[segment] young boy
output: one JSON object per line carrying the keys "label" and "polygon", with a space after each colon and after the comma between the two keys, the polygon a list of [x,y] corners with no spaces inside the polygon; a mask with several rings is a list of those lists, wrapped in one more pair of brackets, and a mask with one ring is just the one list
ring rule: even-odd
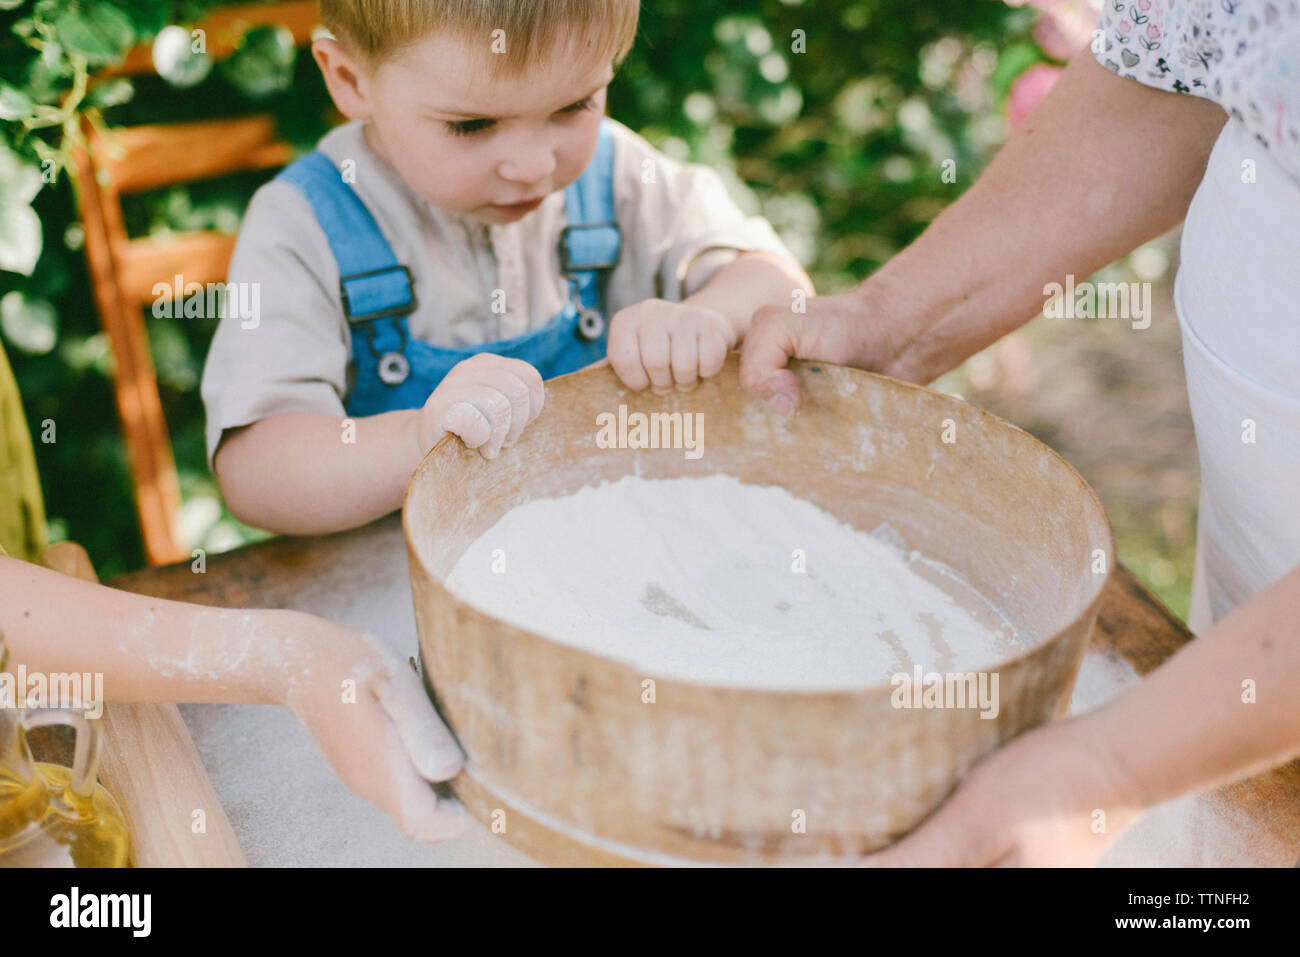
{"label": "young boy", "polygon": [[352,121],[323,137],[318,150],[259,191],[251,203],[230,270],[231,288],[256,290],[257,314],[226,315],[214,338],[203,382],[210,460],[232,511],[248,523],[283,533],[323,533],[362,524],[396,509],[418,461],[449,431],[489,458],[514,443],[543,406],[543,380],[605,359],[630,389],[685,390],[718,371],[758,308],[812,287],[765,220],[745,217],[729,200],[716,173],[671,160],[604,114],[606,87],[635,37],[637,0],[570,3],[559,0],[441,0],[417,5],[391,0],[323,0],[321,15],[334,37],[318,39],[312,49],[336,106]]}

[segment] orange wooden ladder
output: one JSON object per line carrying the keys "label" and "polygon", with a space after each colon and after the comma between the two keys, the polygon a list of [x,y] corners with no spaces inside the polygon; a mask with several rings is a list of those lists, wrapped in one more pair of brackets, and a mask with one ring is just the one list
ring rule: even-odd
{"label": "orange wooden ladder", "polygon": [[[85,227],[85,247],[101,324],[111,343],[115,364],[114,392],[135,483],[136,503],[146,557],[151,566],[186,560],[191,556],[179,526],[181,498],[172,447],[163,411],[142,309],[156,300],[155,283],[172,285],[174,275],[204,285],[225,280],[235,238],[212,231],[179,234],[166,239],[128,238],[120,197],[199,179],[286,165],[292,158],[291,147],[279,138],[272,117],[258,116],[112,129],[106,139],[85,123],[87,147],[73,151],[78,200]],[[225,7],[197,26],[206,31],[208,52],[214,61],[230,56],[250,26],[275,23],[288,27],[297,45],[308,43],[319,21],[318,3],[309,1]],[[95,78],[145,73],[154,70],[149,46],[133,48],[123,63]]]}

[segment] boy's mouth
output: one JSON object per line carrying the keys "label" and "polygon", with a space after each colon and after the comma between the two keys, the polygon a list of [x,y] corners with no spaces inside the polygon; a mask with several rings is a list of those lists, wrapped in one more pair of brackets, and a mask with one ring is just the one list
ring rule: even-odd
{"label": "boy's mouth", "polygon": [[531,212],[540,207],[546,196],[538,198],[520,203],[507,205],[495,204],[491,208],[504,215],[511,216],[516,216],[525,214]]}

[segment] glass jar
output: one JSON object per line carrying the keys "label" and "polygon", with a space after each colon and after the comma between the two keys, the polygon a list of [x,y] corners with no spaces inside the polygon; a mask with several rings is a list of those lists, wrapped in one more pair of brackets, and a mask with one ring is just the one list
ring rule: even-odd
{"label": "glass jar", "polygon": [[[79,711],[65,708],[26,709],[17,707],[26,689],[17,689],[14,675],[0,676],[15,694],[0,693],[0,802],[0,867],[130,867],[130,856],[125,819],[112,796],[97,781],[101,736],[100,724]],[[27,733],[31,728],[61,724],[73,727],[76,733],[74,765],[71,769],[34,760],[27,743]],[[0,672],[5,672],[7,650],[0,632]]]}

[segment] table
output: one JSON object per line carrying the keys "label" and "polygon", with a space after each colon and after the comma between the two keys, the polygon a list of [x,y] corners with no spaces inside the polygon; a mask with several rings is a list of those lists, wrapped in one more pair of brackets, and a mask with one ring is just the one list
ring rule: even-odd
{"label": "table", "polygon": [[[250,866],[536,866],[535,862],[476,823],[468,834],[438,846],[408,841],[384,814],[351,792],[339,781],[306,731],[286,708],[252,705],[182,705],[181,712]],[[395,514],[364,527],[328,536],[279,538],[208,558],[206,573],[194,573],[188,563],[130,573],[107,583],[133,592],[208,605],[296,609],[368,630],[405,659],[418,653],[406,553],[399,517]],[[1300,862],[1300,760],[1205,795],[1179,799],[1151,812],[1111,848],[1102,865],[1292,866]],[[1130,686],[1173,654],[1192,635],[1121,565],[1108,584],[1091,646],[1076,685],[1071,711],[1089,709]]]}

